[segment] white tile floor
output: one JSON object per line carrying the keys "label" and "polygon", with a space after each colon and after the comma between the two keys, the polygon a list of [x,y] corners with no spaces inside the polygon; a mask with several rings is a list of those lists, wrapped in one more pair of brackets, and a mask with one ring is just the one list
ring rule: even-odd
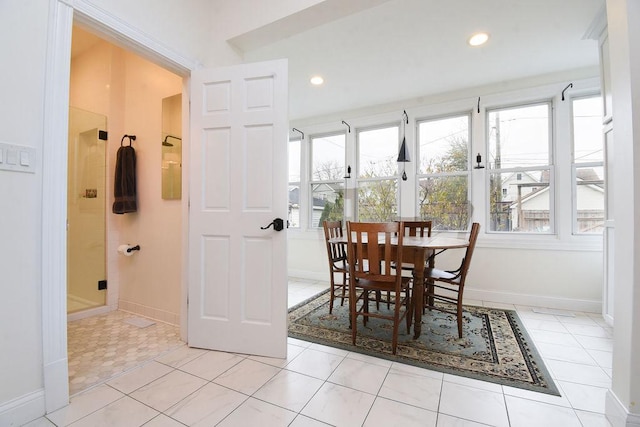
{"label": "white tile floor", "polygon": [[[289,338],[288,358],[284,360],[200,350],[182,347],[73,397],[67,407],[32,422],[27,426],[139,426],[158,427],[181,426],[389,426],[576,426],[593,427],[610,425],[604,417],[604,397],[611,380],[612,331],[597,314],[577,313],[573,317],[533,312],[532,307],[499,305],[503,308],[517,309],[563,396],[557,397],[431,371]],[[326,284],[293,279],[290,284],[290,305],[294,305],[325,288]],[[471,304],[492,305],[482,301],[466,301]]]}

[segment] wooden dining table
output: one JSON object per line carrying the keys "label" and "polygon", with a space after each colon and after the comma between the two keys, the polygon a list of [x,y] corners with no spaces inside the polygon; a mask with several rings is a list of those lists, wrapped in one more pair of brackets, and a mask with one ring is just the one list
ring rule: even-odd
{"label": "wooden dining table", "polygon": [[[434,257],[430,257],[435,251],[462,248],[466,248],[469,244],[468,239],[446,236],[441,234],[429,237],[409,236],[403,236],[403,252],[402,257],[403,263],[409,263],[413,264],[413,297],[416,302],[414,305],[414,339],[417,339],[421,334],[424,293],[424,271],[427,264],[427,260],[430,260],[430,267],[434,266]],[[348,238],[346,234],[343,236],[330,239],[330,243],[348,244]],[[397,238],[393,238],[391,244],[397,248]]]}

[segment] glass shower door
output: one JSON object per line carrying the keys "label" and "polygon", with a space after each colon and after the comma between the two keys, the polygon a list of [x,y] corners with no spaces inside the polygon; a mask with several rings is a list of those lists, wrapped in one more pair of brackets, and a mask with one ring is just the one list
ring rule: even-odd
{"label": "glass shower door", "polygon": [[106,301],[106,145],[106,140],[101,139],[101,131],[106,131],[106,116],[71,107],[69,114],[68,181],[67,246],[67,312],[71,313],[105,305]]}

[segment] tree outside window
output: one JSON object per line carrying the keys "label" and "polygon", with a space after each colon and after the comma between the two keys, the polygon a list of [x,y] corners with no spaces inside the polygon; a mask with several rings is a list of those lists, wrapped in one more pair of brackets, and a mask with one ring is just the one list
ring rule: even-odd
{"label": "tree outside window", "polygon": [[471,216],[471,205],[469,201],[469,160],[470,118],[468,114],[428,120],[418,122],[418,152],[419,160],[417,186],[418,201],[417,199],[418,214],[421,219],[431,220],[433,224],[432,228],[438,230],[467,230]]}
{"label": "tree outside window", "polygon": [[382,222],[391,221],[397,218],[398,195],[398,175],[397,160],[399,145],[399,125],[381,128],[358,131],[358,161],[357,165],[358,173],[357,207],[359,221]]}
{"label": "tree outside window", "polygon": [[311,190],[311,227],[321,227],[324,220],[334,221],[338,220],[342,221],[344,217],[344,181],[345,171],[346,137],[344,133],[313,136],[310,140],[311,148],[310,186]]}

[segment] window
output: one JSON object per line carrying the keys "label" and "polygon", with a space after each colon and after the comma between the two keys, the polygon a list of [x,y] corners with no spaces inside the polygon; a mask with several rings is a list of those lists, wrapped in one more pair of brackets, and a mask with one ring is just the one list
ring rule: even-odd
{"label": "window", "polygon": [[595,233],[602,233],[604,224],[604,180],[602,118],[603,112],[601,96],[572,99],[573,154],[573,162],[572,167],[574,183],[573,213],[574,217],[574,233],[580,234]]}
{"label": "window", "polygon": [[503,232],[553,233],[552,208],[553,197],[549,194],[552,187],[551,152],[551,138],[550,103],[530,105],[488,110],[487,123],[490,177],[489,184],[489,231]]}
{"label": "window", "polygon": [[300,228],[300,184],[301,178],[300,174],[301,158],[301,140],[299,139],[289,141],[288,158],[288,168],[289,172],[288,185],[288,223],[290,228]]}
{"label": "window", "polygon": [[310,138],[310,163],[311,213],[311,227],[321,227],[324,220],[343,220],[344,214],[344,188],[346,135],[343,133],[314,136]]}
{"label": "window", "polygon": [[467,230],[471,215],[469,197],[469,164],[470,118],[468,114],[428,120],[418,122],[418,156],[419,160],[417,182],[417,191],[418,197],[417,204],[419,217],[433,222],[433,229],[440,230]]}
{"label": "window", "polygon": [[357,189],[357,212],[359,221],[369,221],[374,222],[391,221],[397,217],[398,190],[397,160],[399,145],[399,126],[388,127],[358,131],[357,140],[358,147],[357,166],[358,174]]}

